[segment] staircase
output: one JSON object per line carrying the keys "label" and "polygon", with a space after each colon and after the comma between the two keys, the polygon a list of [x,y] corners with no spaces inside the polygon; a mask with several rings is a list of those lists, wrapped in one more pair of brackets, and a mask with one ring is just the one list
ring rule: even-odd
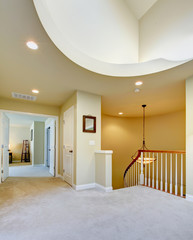
{"label": "staircase", "polygon": [[184,197],[186,193],[185,176],[185,151],[176,151],[144,150],[138,150],[137,155],[131,162],[126,169],[124,173],[124,183],[125,187],[130,187],[138,185],[142,185],[173,194],[179,196]]}

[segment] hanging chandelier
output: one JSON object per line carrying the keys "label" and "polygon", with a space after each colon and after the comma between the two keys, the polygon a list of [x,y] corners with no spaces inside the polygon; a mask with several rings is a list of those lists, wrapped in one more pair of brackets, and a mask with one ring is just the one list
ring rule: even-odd
{"label": "hanging chandelier", "polygon": [[[142,105],[143,111],[143,140],[142,147],[138,150],[148,150],[147,146],[146,148],[145,135],[145,111],[146,105]],[[143,157],[143,164],[147,164],[151,163],[157,159],[153,157],[148,156],[150,157],[147,157],[146,155],[147,154],[143,154],[146,156]],[[135,157],[138,151],[136,151],[134,155],[130,158],[135,159]],[[137,160],[138,163],[141,163],[141,158],[140,156]]]}

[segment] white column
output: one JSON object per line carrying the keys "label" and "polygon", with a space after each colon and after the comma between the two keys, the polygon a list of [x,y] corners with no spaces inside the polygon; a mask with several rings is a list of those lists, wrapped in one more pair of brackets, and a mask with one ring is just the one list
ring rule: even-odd
{"label": "white column", "polygon": [[172,152],[170,155],[170,193],[174,192],[173,191],[173,190],[172,187],[173,189],[172,184]]}
{"label": "white column", "polygon": [[[146,163],[145,165],[145,186],[147,186],[147,165]],[[147,157],[147,153],[145,153],[145,164],[146,162]]]}
{"label": "white column", "polygon": [[150,181],[151,175],[150,162],[150,152],[149,155],[149,170],[148,183],[149,188],[151,185]]}
{"label": "white column", "polygon": [[137,173],[137,169],[138,165],[137,167],[137,162],[135,162],[135,171],[136,169],[135,174],[135,178],[136,184],[134,185],[138,185],[138,180]]}
{"label": "white column", "polygon": [[157,152],[157,158],[156,171],[156,189],[160,188],[159,187],[158,178],[158,165],[159,163],[158,158],[159,156]]}
{"label": "white column", "polygon": [[165,192],[167,192],[167,184],[168,186],[167,181],[167,152],[165,155]]}
{"label": "white column", "polygon": [[143,157],[144,153],[142,151],[141,156],[141,169],[140,180],[140,184],[143,185],[144,183],[144,179],[143,166]]}
{"label": "white column", "polygon": [[181,154],[181,195],[183,198],[183,154]]}
{"label": "white column", "polygon": [[179,194],[178,193],[178,189],[177,178],[177,153],[176,155],[176,159],[175,163],[176,161],[175,166],[175,195]]}
{"label": "white column", "polygon": [[161,153],[161,179],[160,186],[160,190],[163,191],[163,153]]}
{"label": "white column", "polygon": [[[152,176],[152,188],[154,188],[154,176],[155,178],[154,173],[154,162],[155,162],[153,159],[153,163]],[[153,158],[154,159],[154,152],[152,156]]]}
{"label": "white column", "polygon": [[110,191],[112,191],[112,157],[113,151],[109,150],[97,150],[99,151],[95,151],[95,181],[96,187],[98,187],[102,189],[107,192]]}

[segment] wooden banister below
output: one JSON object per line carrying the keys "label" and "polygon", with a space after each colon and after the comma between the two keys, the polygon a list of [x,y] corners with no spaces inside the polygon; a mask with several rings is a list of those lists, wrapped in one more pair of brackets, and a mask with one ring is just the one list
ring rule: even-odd
{"label": "wooden banister below", "polygon": [[145,152],[160,153],[171,153],[182,154],[186,154],[186,152],[185,151],[177,150],[169,151],[171,150],[138,150],[138,152],[142,153],[140,152]]}

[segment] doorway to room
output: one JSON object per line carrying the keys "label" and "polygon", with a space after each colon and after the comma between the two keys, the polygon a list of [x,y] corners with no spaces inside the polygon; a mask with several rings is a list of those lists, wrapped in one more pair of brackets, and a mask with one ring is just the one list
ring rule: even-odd
{"label": "doorway to room", "polygon": [[56,159],[58,156],[58,152],[56,146],[58,143],[56,135],[58,135],[58,117],[54,116],[50,116],[9,111],[4,111],[0,111],[0,134],[3,133],[0,139],[0,166],[1,172],[0,181],[4,181],[8,177],[52,177],[56,175],[57,169],[57,163]]}

